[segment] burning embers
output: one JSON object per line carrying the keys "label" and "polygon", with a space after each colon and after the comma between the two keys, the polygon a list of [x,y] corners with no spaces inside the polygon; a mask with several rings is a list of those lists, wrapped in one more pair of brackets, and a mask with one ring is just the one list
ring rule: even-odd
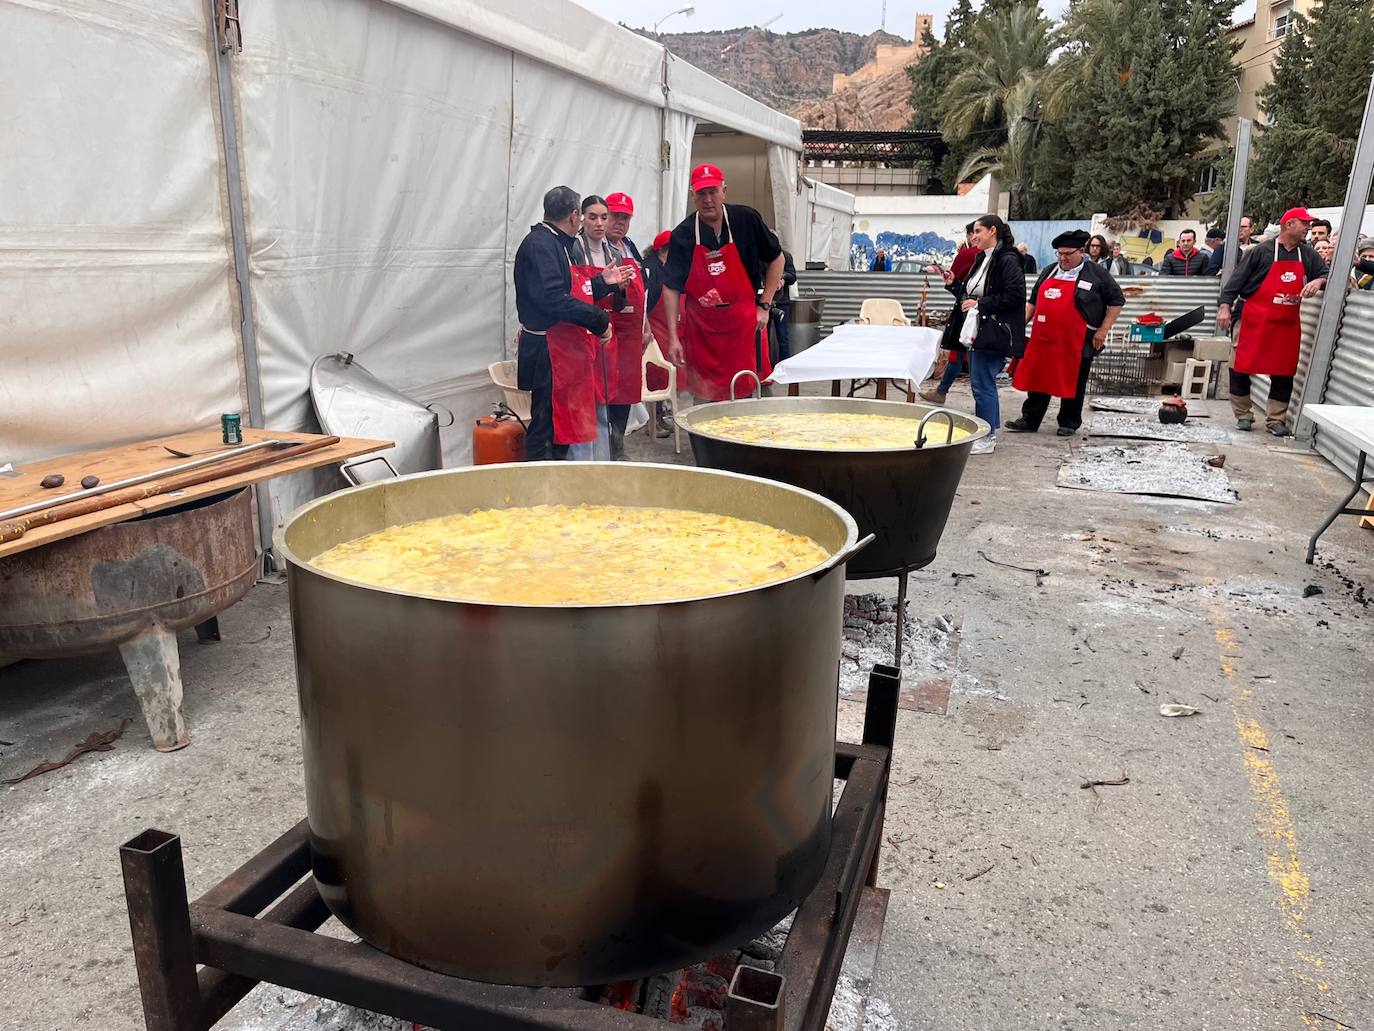
{"label": "burning embers", "polygon": [[[876,663],[890,664],[893,660],[896,637],[897,606],[894,600],[880,594],[846,595],[844,600],[843,637],[840,664],[840,693],[845,696],[866,690],[869,674]],[[952,616],[940,615],[925,619],[914,616],[908,599],[903,637],[902,670],[904,680],[934,675],[944,675],[949,671],[957,642],[956,620]]]}
{"label": "burning embers", "polygon": [[723,1031],[727,996],[736,968],[744,964],[772,972],[783,950],[792,920],[790,916],[771,930],[731,953],[688,968],[635,981],[618,982],[604,987],[598,1001],[602,1004],[652,1017],[695,1031]]}

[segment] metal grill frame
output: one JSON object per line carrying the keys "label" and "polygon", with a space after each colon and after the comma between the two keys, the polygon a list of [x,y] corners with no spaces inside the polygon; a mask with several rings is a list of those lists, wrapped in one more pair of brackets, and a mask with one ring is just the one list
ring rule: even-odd
{"label": "metal grill frame", "polygon": [[[497,1031],[646,1031],[667,1027],[663,1021],[597,1004],[575,989],[533,989],[469,981],[419,968],[368,946],[314,933],[330,916],[311,875],[308,821],[303,820],[196,901],[188,904],[179,836],[148,829],[121,847],[120,855],[146,1026],[150,1031],[203,1031],[214,1026],[259,983],[270,983],[434,1027],[478,1026]],[[831,849],[818,883],[798,909],[777,967],[779,999],[767,1009],[768,1026],[783,1031],[823,1031],[864,887],[875,884],[900,690],[898,669],[879,665],[871,673],[861,744],[836,742],[835,778],[846,782],[833,816]],[[750,999],[730,996],[731,1026],[761,1027],[748,1015]]]}

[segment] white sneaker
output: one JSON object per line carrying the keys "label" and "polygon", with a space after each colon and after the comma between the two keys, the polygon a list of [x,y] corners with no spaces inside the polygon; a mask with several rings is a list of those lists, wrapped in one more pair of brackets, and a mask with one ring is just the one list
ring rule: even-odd
{"label": "white sneaker", "polygon": [[979,439],[974,442],[971,448],[971,454],[979,455],[992,453],[996,445],[996,436],[993,434]]}

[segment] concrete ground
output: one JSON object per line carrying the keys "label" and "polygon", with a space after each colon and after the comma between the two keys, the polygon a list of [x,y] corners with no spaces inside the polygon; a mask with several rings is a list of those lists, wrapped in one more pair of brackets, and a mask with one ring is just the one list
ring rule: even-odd
{"label": "concrete ground", "polygon": [[[1324,537],[1316,568],[1302,564],[1306,537],[1348,485],[1321,457],[1289,453],[1264,434],[1237,434],[1230,445],[1193,448],[1199,456],[1222,450],[1242,502],[1232,506],[1066,490],[1054,486],[1059,462],[1083,441],[1005,434],[994,455],[971,459],[936,562],[912,577],[915,611],[963,623],[948,682],[948,714],[902,712],[880,880],[892,893],[868,1027],[908,1029],[1367,1029],[1374,1009],[1374,894],[1368,850],[1374,819],[1364,805],[1374,768],[1365,739],[1373,714],[1365,584],[1374,584],[1374,536],[1345,517]],[[118,844],[149,825],[180,832],[193,897],[301,817],[304,804],[285,587],[261,586],[220,618],[225,640],[208,646],[182,635],[191,748],[167,756],[153,752],[117,655],[0,669],[0,778],[16,776],[127,717],[136,718],[114,748],[0,793],[0,1028],[141,1028],[117,855]],[[632,455],[663,460],[672,442],[651,442],[632,437]],[[841,728],[856,736],[862,709],[844,701]],[[1200,715],[1161,718],[1161,703],[1195,705]],[[1043,581],[980,556],[1049,571]],[[895,581],[870,581],[850,590],[895,592]],[[971,409],[966,390],[957,386],[950,405]],[[1224,404],[1212,404],[1213,423],[1226,426]],[[1084,789],[1085,781],[1130,781]]]}

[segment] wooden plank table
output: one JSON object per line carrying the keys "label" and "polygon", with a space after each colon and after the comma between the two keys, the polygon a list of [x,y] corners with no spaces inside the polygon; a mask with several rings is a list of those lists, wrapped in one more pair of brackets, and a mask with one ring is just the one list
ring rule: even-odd
{"label": "wooden plank table", "polygon": [[[178,457],[167,451],[168,446],[187,452],[230,448],[222,443],[219,427],[38,461],[14,468],[18,475],[0,477],[0,512],[81,489],[81,478],[94,474],[104,484],[157,471],[208,456]],[[392,441],[342,437],[337,443],[298,456],[140,500],[32,528],[15,540],[0,544],[0,558],[92,530],[280,476],[337,463],[392,446]],[[244,445],[273,439],[298,443],[321,439],[318,434],[243,428]],[[66,481],[61,488],[45,489],[38,484],[51,473],[61,473]]]}

